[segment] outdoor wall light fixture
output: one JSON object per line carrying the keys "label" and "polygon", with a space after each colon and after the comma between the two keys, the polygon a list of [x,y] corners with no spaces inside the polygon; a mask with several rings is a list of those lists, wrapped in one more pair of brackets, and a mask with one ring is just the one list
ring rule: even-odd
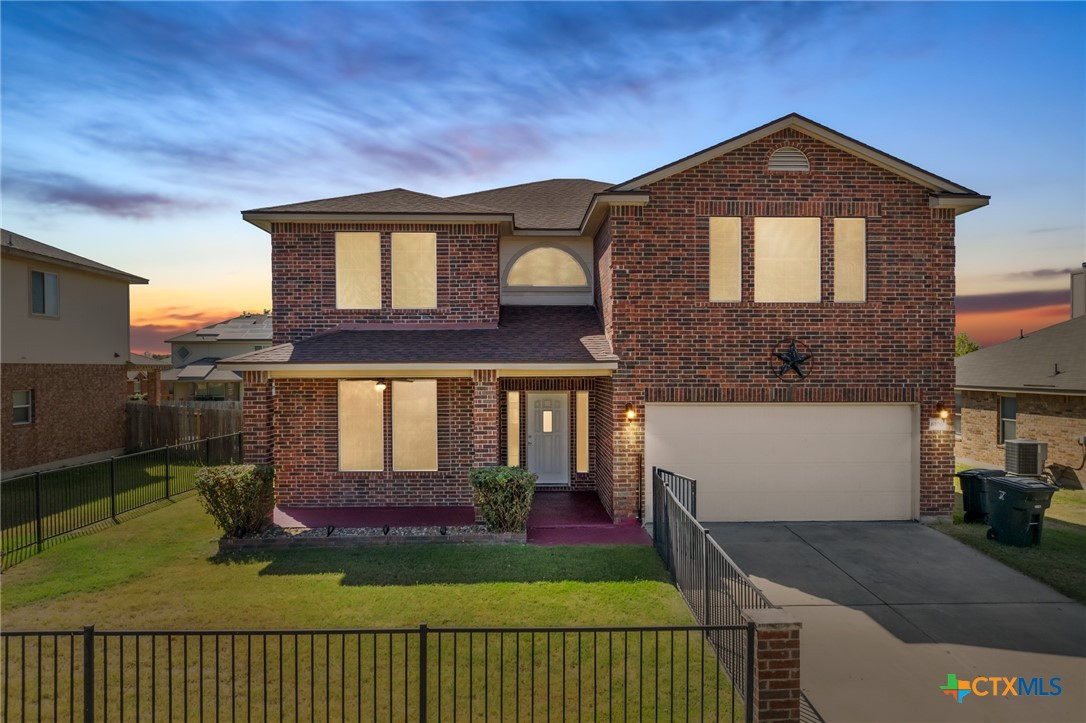
{"label": "outdoor wall light fixture", "polygon": [[941,403],[939,403],[936,408],[936,412],[939,418],[946,420],[949,416],[949,410]]}
{"label": "outdoor wall light fixture", "polygon": [[385,391],[387,387],[386,381],[382,380],[377,380],[375,383],[375,387],[376,391],[381,392]]}
{"label": "outdoor wall light fixture", "polygon": [[637,417],[636,411],[632,403],[627,403],[625,406],[625,413],[627,420],[633,420]]}

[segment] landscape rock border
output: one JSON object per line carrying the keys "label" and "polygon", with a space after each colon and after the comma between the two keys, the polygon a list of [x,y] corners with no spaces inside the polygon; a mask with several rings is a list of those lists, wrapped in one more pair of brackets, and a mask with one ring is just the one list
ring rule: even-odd
{"label": "landscape rock border", "polygon": [[416,527],[390,528],[387,534],[382,528],[333,528],[330,535],[325,529],[293,528],[273,528],[256,537],[238,538],[220,538],[218,545],[220,552],[244,550],[276,550],[298,548],[344,548],[412,544],[444,543],[497,544],[526,544],[527,532],[491,533],[481,526],[446,527],[446,534],[441,534],[439,527]]}

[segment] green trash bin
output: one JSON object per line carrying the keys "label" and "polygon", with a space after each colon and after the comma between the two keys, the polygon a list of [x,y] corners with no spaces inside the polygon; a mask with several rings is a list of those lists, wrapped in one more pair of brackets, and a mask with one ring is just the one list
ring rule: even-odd
{"label": "green trash bin", "polygon": [[990,528],[987,533],[988,538],[1004,544],[1022,547],[1039,544],[1043,530],[1044,510],[1049,507],[1055,487],[1035,479],[1024,477],[988,477],[986,481]]}
{"label": "green trash bin", "polygon": [[989,513],[987,502],[987,490],[986,479],[992,477],[1001,477],[1006,475],[1006,470],[975,468],[956,473],[960,481],[962,494],[964,517],[964,522],[969,523],[979,522],[983,523],[988,521]]}

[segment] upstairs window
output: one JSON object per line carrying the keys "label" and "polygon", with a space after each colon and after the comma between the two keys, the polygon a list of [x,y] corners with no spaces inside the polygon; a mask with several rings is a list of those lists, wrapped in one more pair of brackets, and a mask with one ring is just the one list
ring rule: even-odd
{"label": "upstairs window", "polygon": [[335,238],[336,286],[336,309],[381,309],[381,281],[380,234],[375,232],[366,233],[337,233]]}
{"label": "upstairs window", "polygon": [[517,256],[509,267],[506,277],[506,286],[517,287],[585,288],[589,285],[588,274],[580,261],[571,252],[557,246],[549,245],[531,248]]}
{"label": "upstairs window", "polygon": [[710,267],[710,301],[727,302],[737,302],[741,300],[741,219],[737,217],[714,217],[709,219],[710,243],[709,263]]}
{"label": "upstairs window", "polygon": [[865,302],[865,267],[866,223],[864,218],[834,218],[834,302]]}
{"label": "upstairs window", "polygon": [[413,309],[436,308],[437,304],[436,233],[392,233],[392,307]]}
{"label": "upstairs window", "polygon": [[819,302],[821,298],[820,229],[822,220],[817,217],[756,217],[754,228],[755,302]]}
{"label": "upstairs window", "polygon": [[31,314],[36,315],[54,317],[59,316],[59,284],[57,274],[39,271],[31,271]]}
{"label": "upstairs window", "polygon": [[12,422],[15,425],[19,425],[30,424],[33,420],[32,390],[17,390],[13,391]]}

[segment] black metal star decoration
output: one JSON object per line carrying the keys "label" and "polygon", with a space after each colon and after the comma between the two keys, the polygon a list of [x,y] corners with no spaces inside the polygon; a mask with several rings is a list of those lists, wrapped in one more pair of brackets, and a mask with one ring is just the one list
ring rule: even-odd
{"label": "black metal star decoration", "polygon": [[802,365],[811,359],[814,355],[807,353],[803,353],[798,350],[796,341],[793,338],[790,342],[787,350],[782,352],[774,352],[774,356],[778,358],[783,363],[776,371],[777,376],[783,379],[790,371],[795,373],[801,379],[805,379],[808,373],[804,370]]}

